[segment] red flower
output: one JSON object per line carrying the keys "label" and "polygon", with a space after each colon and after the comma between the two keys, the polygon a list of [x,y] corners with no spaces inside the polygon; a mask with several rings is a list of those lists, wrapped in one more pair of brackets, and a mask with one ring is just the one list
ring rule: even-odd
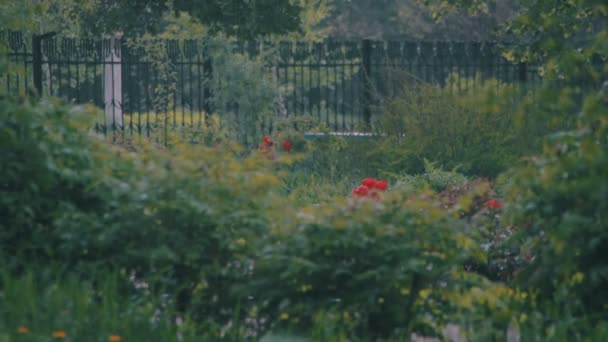
{"label": "red flower", "polygon": [[491,208],[495,208],[497,209],[501,208],[502,204],[498,201],[494,200],[491,200],[486,202],[486,206]]}
{"label": "red flower", "polygon": [[369,188],[366,186],[362,185],[355,189],[350,193],[354,196],[363,197],[367,196],[369,192]]}
{"label": "red flower", "polygon": [[383,180],[377,180],[379,181],[375,181],[373,187],[374,188],[378,190],[385,191],[388,189],[388,182]]}
{"label": "red flower", "polygon": [[268,146],[272,146],[273,144],[271,137],[267,136],[264,136],[262,140],[264,144],[264,145]]}
{"label": "red flower", "polygon": [[368,188],[374,188],[375,186],[376,180],[372,178],[366,178],[362,181],[362,185]]}
{"label": "red flower", "polygon": [[292,147],[292,143],[288,140],[285,140],[282,145],[284,150],[288,152],[290,151]]}

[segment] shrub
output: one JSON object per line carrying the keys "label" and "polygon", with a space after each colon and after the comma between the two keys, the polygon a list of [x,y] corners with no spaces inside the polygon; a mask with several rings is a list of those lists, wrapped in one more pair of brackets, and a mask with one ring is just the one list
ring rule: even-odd
{"label": "shrub", "polygon": [[606,311],[608,307],[608,270],[607,263],[608,227],[604,216],[608,209],[607,195],[608,183],[608,144],[605,114],[608,110],[605,100],[598,94],[588,98],[577,130],[553,135],[547,141],[542,155],[530,158],[527,165],[513,171],[508,175],[511,179],[509,193],[512,200],[510,214],[503,224],[513,224],[519,232],[511,242],[520,246],[520,254],[526,265],[517,276],[521,285],[537,292],[537,296],[543,305],[551,306],[557,303],[561,308],[559,312],[572,315],[578,320],[586,317],[607,320]]}
{"label": "shrub", "polygon": [[405,174],[398,177],[398,186],[409,187],[415,190],[421,190],[426,184],[432,189],[436,191],[442,191],[450,186],[456,186],[464,184],[467,180],[465,176],[455,171],[445,171],[440,168],[438,168],[431,162],[425,159],[424,162],[424,174],[412,175]]}
{"label": "shrub", "polygon": [[[424,158],[434,162],[444,169],[452,169],[457,168],[466,174],[493,178],[511,166],[521,157],[534,151],[542,145],[542,136],[570,125],[572,120],[550,120],[546,120],[546,116],[526,116],[519,108],[532,108],[537,98],[532,91],[524,95],[516,86],[501,84],[493,80],[486,81],[476,80],[468,90],[451,92],[440,87],[423,84],[410,84],[403,88],[399,96],[388,101],[383,107],[384,112],[376,124],[377,129],[400,140],[403,147],[402,153],[410,161],[416,164],[414,168],[418,173],[423,169]],[[452,76],[458,80],[458,76]]]}
{"label": "shrub", "polygon": [[413,167],[414,163],[410,161],[403,151],[403,145],[394,139],[376,136],[370,137],[352,137],[326,136],[312,139],[310,140],[308,150],[310,151],[301,162],[297,164],[297,168],[306,170],[321,178],[337,183],[348,181],[351,187],[356,184],[363,178],[371,176],[391,179],[404,172],[408,173],[421,171]]}
{"label": "shrub", "polygon": [[168,151],[141,144],[131,146],[136,152],[109,145],[86,132],[88,112],[69,113],[69,108],[55,104],[39,105],[2,100],[0,107],[0,143],[3,162],[0,168],[0,217],[0,258],[14,270],[55,262],[86,277],[93,270],[122,270],[147,283],[155,292],[177,296],[177,309],[191,311],[194,319],[214,321],[225,323],[234,316],[239,299],[231,295],[230,286],[248,273],[249,256],[263,240],[269,220],[264,212],[274,204],[272,192],[279,180],[264,169],[265,159],[256,155],[239,160],[228,148],[179,145]]}
{"label": "shrub", "polygon": [[[291,228],[280,231],[273,235],[274,242],[261,251],[249,292],[254,293],[259,310],[277,324],[307,331],[318,314],[328,314],[338,326],[333,329],[348,331],[351,337],[369,338],[395,336],[410,331],[439,332],[451,307],[441,299],[440,293],[456,288],[460,282],[452,274],[462,274],[461,267],[465,259],[481,256],[470,238],[462,232],[460,224],[431,200],[408,200],[403,193],[388,193],[382,202],[360,198],[350,204],[338,203],[315,207],[301,212]],[[420,198],[433,197],[427,193]]]}

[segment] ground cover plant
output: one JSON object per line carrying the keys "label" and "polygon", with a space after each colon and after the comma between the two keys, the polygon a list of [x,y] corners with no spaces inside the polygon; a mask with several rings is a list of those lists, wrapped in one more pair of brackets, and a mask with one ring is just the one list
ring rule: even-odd
{"label": "ground cover plant", "polygon": [[170,302],[150,304],[155,300],[146,296],[144,288],[140,289],[137,295],[126,296],[119,288],[124,285],[116,275],[105,274],[102,279],[103,283],[93,285],[71,275],[65,276],[55,272],[57,268],[53,268],[44,270],[30,270],[18,277],[4,272],[0,278],[1,289],[0,304],[0,338],[4,341],[44,341],[55,340],[78,341],[86,340],[119,342],[124,341],[172,341],[179,335],[183,341],[198,341],[213,340],[213,331],[197,335],[192,332],[190,322],[185,321],[175,324],[175,311]]}

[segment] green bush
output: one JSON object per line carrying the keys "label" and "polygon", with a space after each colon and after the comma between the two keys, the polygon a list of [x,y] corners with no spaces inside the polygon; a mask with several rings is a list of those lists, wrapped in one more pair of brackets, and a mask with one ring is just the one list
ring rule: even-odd
{"label": "green bush", "polygon": [[427,185],[432,189],[439,192],[444,190],[450,186],[456,186],[464,184],[468,180],[465,176],[455,171],[445,171],[437,167],[432,163],[425,159],[424,162],[424,174],[412,175],[405,174],[397,178],[398,186],[408,187],[417,190],[421,189]]}
{"label": "green bush", "polygon": [[598,94],[587,98],[577,130],[553,135],[547,141],[542,155],[530,158],[528,164],[509,173],[510,182],[511,211],[504,225],[514,225],[519,232],[510,242],[520,247],[520,255],[526,266],[518,274],[519,284],[536,292],[541,305],[553,307],[569,319],[578,321],[586,319],[605,320],[608,307],[608,256],[606,247],[608,243],[608,227],[605,215],[608,211],[608,133],[606,115],[608,111],[607,102]]}
{"label": "green bush", "polygon": [[[532,91],[525,93],[514,85],[500,84],[496,81],[478,81],[472,82],[465,80],[471,84],[469,90],[451,92],[440,87],[423,84],[406,85],[398,96],[388,101],[383,108],[383,113],[376,124],[378,131],[395,137],[402,147],[401,153],[411,164],[408,169],[414,169],[414,173],[421,173],[424,167],[424,158],[437,163],[439,167],[446,169],[457,169],[466,174],[493,178],[510,167],[522,157],[540,148],[543,136],[572,124],[572,120],[562,115],[563,120],[555,120],[555,116],[527,116],[523,114],[535,106],[537,98]],[[451,76],[457,80],[459,76]]]}
{"label": "green bush", "polygon": [[[273,235],[274,242],[265,248],[257,259],[250,292],[255,293],[257,308],[280,326],[308,331],[317,315],[326,314],[334,320],[338,330],[347,331],[352,338],[365,338],[396,336],[415,331],[439,334],[452,308],[440,295],[474,279],[466,276],[459,278],[453,274],[463,274],[462,265],[467,258],[484,258],[473,241],[465,234],[460,223],[430,200],[408,201],[406,194],[396,192],[389,195],[381,203],[370,200],[356,200],[349,204],[339,202],[311,208],[300,212],[290,228],[285,228]],[[420,197],[433,197],[430,193]]]}
{"label": "green bush", "polygon": [[357,184],[361,179],[369,177],[396,179],[400,174],[422,172],[404,151],[404,147],[402,143],[391,137],[387,138],[377,136],[369,137],[351,137],[327,136],[310,139],[308,148],[309,152],[302,161],[297,164],[297,168],[305,170],[319,178],[335,183],[349,182],[351,187]]}
{"label": "green bush", "polygon": [[185,145],[166,151],[143,144],[130,146],[134,153],[120,147],[113,147],[86,132],[91,116],[87,111],[79,113],[60,105],[19,103],[3,99],[0,105],[0,145],[3,162],[0,167],[0,259],[14,271],[54,262],[85,276],[94,270],[123,270],[140,281],[145,281],[155,292],[176,296],[177,309],[191,311],[194,319],[225,323],[235,315],[239,299],[231,295],[230,286],[249,272],[249,256],[264,240],[269,218],[263,213],[275,203],[272,193],[280,181],[262,166],[270,162],[256,155],[239,160],[228,148],[209,148]]}
{"label": "green bush", "polygon": [[[212,148],[171,143],[167,149],[134,140],[115,147],[86,130],[91,124],[92,112],[56,104],[0,99],[0,261],[7,271],[1,283],[3,294],[10,288],[12,298],[1,297],[11,312],[2,311],[1,323],[13,331],[21,316],[33,315],[25,307],[18,317],[11,313],[19,298],[64,298],[65,293],[74,292],[82,303],[105,284],[99,280],[116,273],[118,301],[134,301],[125,306],[144,315],[164,301],[172,305],[167,315],[179,312],[189,320],[188,333],[205,330],[235,340],[285,330],[317,340],[409,339],[412,333],[445,337],[448,324],[456,325],[472,340],[503,340],[508,331],[518,330],[526,339],[539,340],[560,335],[605,337],[606,277],[603,248],[607,239],[605,221],[608,160],[606,153],[606,105],[601,94],[587,102],[579,130],[551,137],[542,156],[529,158],[529,164],[504,175],[500,191],[510,195],[502,208],[487,208],[487,200],[497,198],[489,182],[468,179],[464,175],[427,162],[417,176],[405,176],[404,142],[398,136],[350,141],[338,137],[307,141],[294,128],[276,132],[276,158],[268,161],[263,153],[249,153],[225,142]],[[366,176],[401,181],[379,200],[344,198]],[[27,273],[50,266],[59,275],[72,274],[66,282],[46,277],[36,278],[41,285],[28,291]],[[82,330],[104,328],[105,321],[93,322],[95,306],[81,304]],[[280,152],[283,139],[294,140],[293,152]],[[148,286],[145,296],[133,291],[132,281]],[[516,248],[521,252],[512,260],[502,252]],[[136,313],[128,325],[143,327]],[[49,316],[53,308],[41,311],[37,317]],[[514,274],[521,283],[510,283]],[[170,325],[167,334],[176,332]]]}

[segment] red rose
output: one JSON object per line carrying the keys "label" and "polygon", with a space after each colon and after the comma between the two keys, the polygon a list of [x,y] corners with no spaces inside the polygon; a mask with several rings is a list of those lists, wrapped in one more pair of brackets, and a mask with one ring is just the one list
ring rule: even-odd
{"label": "red rose", "polygon": [[494,200],[489,200],[491,201],[486,202],[486,206],[491,208],[495,208],[497,209],[501,208],[502,204],[498,201]]}
{"label": "red rose", "polygon": [[264,136],[262,140],[265,145],[268,146],[272,146],[273,144],[271,137],[267,136]]}
{"label": "red rose", "polygon": [[353,190],[352,190],[351,194],[354,196],[362,197],[367,196],[369,192],[369,188],[363,185],[357,188]]}
{"label": "red rose", "polygon": [[283,149],[288,152],[292,149],[292,144],[289,140],[285,140],[282,145],[283,145]]}
{"label": "red rose", "polygon": [[383,180],[378,180],[380,181],[375,181],[374,184],[373,188],[383,191],[386,191],[388,188],[388,182]]}
{"label": "red rose", "polygon": [[374,188],[376,181],[375,179],[371,178],[366,178],[362,181],[362,185],[368,188]]}

